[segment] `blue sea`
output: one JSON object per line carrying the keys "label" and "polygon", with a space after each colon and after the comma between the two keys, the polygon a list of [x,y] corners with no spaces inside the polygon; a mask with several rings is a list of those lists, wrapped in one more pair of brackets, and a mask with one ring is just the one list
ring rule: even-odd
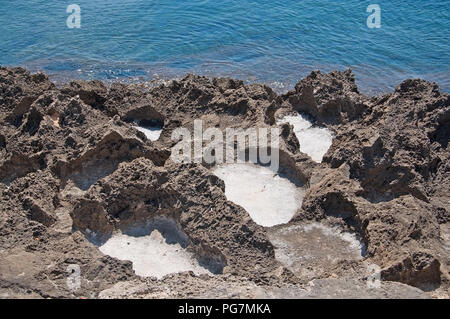
{"label": "blue sea", "polygon": [[[251,83],[267,83],[278,91],[291,90],[297,81],[316,68],[325,71],[352,67],[361,90],[366,93],[379,93],[391,90],[403,79],[418,77],[438,82],[443,90],[450,92],[450,0],[373,0],[369,1],[353,0],[161,0],[68,0],[47,1],[37,0],[0,0],[0,64],[8,66],[24,66],[34,71],[43,70],[59,83],[75,78],[130,81],[161,80],[181,77],[189,72],[211,76],[230,76]],[[381,28],[368,28],[366,21],[370,13],[366,12],[367,6],[376,3],[381,9]],[[77,4],[81,9],[81,28],[68,28],[66,21],[70,14],[65,11],[70,4]]]}

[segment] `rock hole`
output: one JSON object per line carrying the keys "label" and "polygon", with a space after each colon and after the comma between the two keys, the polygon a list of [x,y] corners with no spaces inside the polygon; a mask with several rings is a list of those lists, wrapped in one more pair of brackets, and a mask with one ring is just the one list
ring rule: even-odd
{"label": "rock hole", "polygon": [[40,124],[43,119],[43,117],[36,109],[32,108],[28,115],[27,120],[23,128],[22,129],[23,132],[27,132],[31,135],[29,136],[34,136],[38,130],[40,126]]}
{"label": "rock hole", "polygon": [[83,191],[87,191],[91,186],[101,179],[111,174],[117,169],[119,162],[115,160],[93,160],[82,165],[80,169],[76,171],[69,175],[69,179],[75,184],[75,186]]}
{"label": "rock hole", "polygon": [[300,144],[300,151],[311,157],[312,160],[316,162],[321,163],[324,156],[332,145],[333,137],[333,132],[326,128],[313,126],[312,122],[305,116],[300,114],[295,115],[288,115],[278,120],[276,124],[280,125],[286,123],[293,125],[295,134]]}
{"label": "rock hole", "polygon": [[98,246],[100,250],[105,254],[118,259],[131,261],[136,274],[143,277],[154,277],[161,279],[168,274],[191,271],[197,275],[204,274],[212,275],[207,266],[198,261],[191,252],[186,249],[189,243],[187,235],[180,230],[176,222],[170,218],[160,217],[141,225],[129,227],[113,234],[110,238],[102,242],[96,240],[98,235],[87,231],[89,240]]}
{"label": "rock hole", "polygon": [[157,141],[160,137],[163,130],[163,125],[161,122],[153,120],[140,120],[138,121],[134,121],[135,127],[135,128],[144,133],[147,138],[152,141]]}
{"label": "rock hole", "polygon": [[269,231],[269,239],[275,247],[275,258],[286,267],[301,277],[311,278],[319,276],[335,266],[341,261],[358,261],[363,259],[366,253],[365,244],[361,242],[357,235],[353,233],[345,231],[335,226],[330,226],[317,222],[310,222],[299,224],[280,227]]}
{"label": "rock hole", "polygon": [[252,219],[258,224],[265,227],[288,223],[292,218],[301,206],[304,195],[304,190],[298,187],[288,179],[271,170],[270,168],[250,163],[244,163],[242,164],[229,164],[217,166],[213,169],[213,173],[225,182],[225,194],[227,199],[243,207],[249,214]]}
{"label": "rock hole", "polygon": [[3,149],[7,148],[6,147],[6,137],[4,135],[0,134],[0,150]]}

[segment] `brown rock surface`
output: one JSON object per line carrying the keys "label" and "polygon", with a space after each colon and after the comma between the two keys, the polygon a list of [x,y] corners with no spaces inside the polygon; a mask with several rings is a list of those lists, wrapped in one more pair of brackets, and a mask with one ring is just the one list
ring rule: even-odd
{"label": "brown rock surface", "polygon": [[[317,71],[300,81],[294,90],[280,97],[266,85],[248,85],[233,79],[213,79],[191,75],[158,87],[133,84],[113,84],[108,87],[99,81],[74,81],[58,89],[44,74],[30,74],[24,68],[0,68],[0,297],[98,298],[246,297],[275,298],[281,297],[302,298],[336,297],[389,298],[448,297],[450,282],[449,224],[450,220],[450,152],[448,143],[450,136],[450,96],[440,91],[436,84],[420,80],[405,80],[394,92],[377,97],[366,97],[359,93],[351,70],[323,74]],[[243,208],[227,200],[224,182],[215,176],[208,165],[173,163],[170,157],[172,131],[180,126],[192,129],[194,120],[202,118],[204,127],[231,128],[274,127],[278,116],[295,111],[307,113],[320,125],[326,126],[335,132],[334,142],[321,163],[316,163],[300,151],[299,142],[289,124],[280,127],[280,160],[282,171],[307,190],[302,206],[289,224],[270,229],[258,226]],[[158,217],[169,218],[187,237],[187,250],[216,275],[172,274],[160,280],[135,276],[131,263],[103,255],[97,246],[118,230],[125,231],[140,226]],[[322,271],[304,278],[277,259],[271,233],[312,220],[356,234],[365,246],[365,256],[359,260],[343,260],[336,264],[320,264]],[[366,287],[366,265],[375,264],[381,268],[382,287],[377,291]],[[135,128],[136,123],[151,123],[163,127],[161,138],[153,143]],[[71,264],[80,266],[81,286],[76,292],[67,285]]]}

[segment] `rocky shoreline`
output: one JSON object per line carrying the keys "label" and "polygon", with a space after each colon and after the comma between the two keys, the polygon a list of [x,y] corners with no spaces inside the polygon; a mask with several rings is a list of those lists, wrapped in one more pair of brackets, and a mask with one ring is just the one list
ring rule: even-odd
{"label": "rocky shoreline", "polygon": [[[392,93],[371,97],[360,94],[351,70],[326,74],[316,71],[300,81],[292,91],[280,96],[265,84],[244,85],[241,81],[225,78],[209,78],[193,75],[156,87],[140,84],[114,83],[108,87],[99,81],[77,81],[58,87],[43,74],[31,74],[23,68],[0,68],[0,296],[7,298],[202,298],[206,297],[293,298],[412,298],[449,297],[450,277],[450,95],[441,92],[436,84],[416,79],[403,81]],[[335,136],[331,147],[319,164],[300,151],[300,144],[290,124],[280,124],[280,169],[306,190],[302,206],[288,224],[268,228],[257,225],[243,208],[226,199],[224,182],[213,174],[210,165],[174,163],[169,156],[174,143],[170,136],[177,127],[193,128],[193,120],[200,119],[209,127],[226,128],[275,127],[280,116],[294,112],[308,114],[316,124],[331,130]],[[93,232],[102,240],[118,230],[123,231],[162,217],[171,220],[187,238],[185,249],[214,274],[173,273],[161,279],[139,277],[134,273],[131,262],[119,260],[103,254],[88,236]],[[280,261],[272,237],[281,229],[312,221],[355,234],[365,246],[365,258],[320,264],[321,271],[302,275]],[[136,122],[153,123],[163,128],[159,140],[151,141],[134,126]],[[376,289],[367,288],[367,265],[380,266],[382,285]],[[74,291],[67,285],[69,265],[80,265],[81,286]]]}

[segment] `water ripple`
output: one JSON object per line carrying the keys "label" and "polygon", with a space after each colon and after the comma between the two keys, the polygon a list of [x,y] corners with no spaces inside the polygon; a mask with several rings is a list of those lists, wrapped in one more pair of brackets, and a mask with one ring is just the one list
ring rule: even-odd
{"label": "water ripple", "polygon": [[390,90],[400,81],[409,77],[420,77],[438,82],[443,90],[450,91],[450,45],[449,40],[450,0],[415,2],[377,0],[382,10],[382,29],[367,29],[367,3],[356,0],[340,0],[332,2],[323,0],[224,0],[220,1],[208,0],[76,0],[82,11],[82,29],[67,29],[66,1],[43,2],[38,0],[14,0],[0,6],[0,18],[8,22],[5,32],[0,32],[0,65],[20,65],[49,72],[54,79],[63,80],[74,77],[110,79],[131,78],[153,79],[154,74],[178,77],[190,72],[216,76],[232,76],[251,82],[273,83],[284,90],[293,87],[296,81],[314,69],[330,70],[352,67],[356,73],[358,83],[364,92],[376,92]]}

